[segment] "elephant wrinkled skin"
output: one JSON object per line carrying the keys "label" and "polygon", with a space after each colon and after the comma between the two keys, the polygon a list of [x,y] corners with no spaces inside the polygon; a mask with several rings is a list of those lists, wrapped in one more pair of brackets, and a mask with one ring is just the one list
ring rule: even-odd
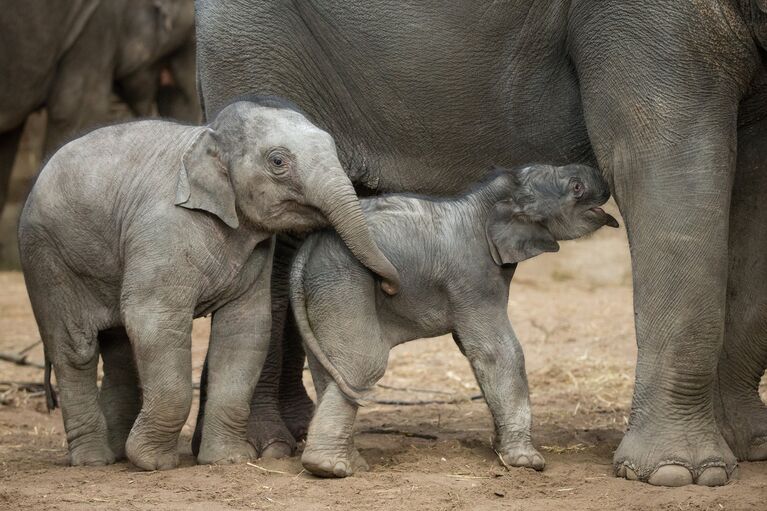
{"label": "elephant wrinkled skin", "polygon": [[[764,207],[757,199],[766,195],[764,134],[767,122],[766,3],[762,0],[708,0],[669,2],[658,0],[568,0],[500,2],[390,2],[197,0],[198,70],[206,113],[211,116],[246,87],[292,99],[315,117],[336,137],[342,162],[355,183],[374,191],[456,193],[492,164],[510,166],[531,162],[596,164],[604,172],[625,219],[632,256],[638,354],[635,389],[628,430],[613,458],[617,475],[661,485],[724,485],[740,459],[767,459],[767,409],[758,399],[757,384],[767,364],[765,252]],[[274,280],[274,347],[253,400],[254,442],[264,454],[289,453],[309,413],[305,393],[299,388],[293,325],[284,320],[285,280]],[[288,263],[276,259],[275,270]]]}
{"label": "elephant wrinkled skin", "polygon": [[291,271],[291,303],[307,352],[319,403],[309,430],[301,462],[308,471],[323,477],[345,477],[368,465],[354,447],[353,432],[358,403],[385,373],[390,349],[409,340],[451,334],[469,361],[495,422],[494,448],[502,464],[543,470],[544,459],[531,442],[532,418],[523,351],[508,319],[509,285],[518,263],[542,253],[559,251],[558,241],[584,236],[606,225],[617,227],[617,221],[599,207],[609,199],[609,190],[598,169],[582,165],[558,166],[532,165],[522,168],[495,170],[488,178],[458,198],[435,200],[429,197],[393,194],[361,201],[372,232],[385,255],[401,270],[402,289],[394,298],[376,291],[372,277],[350,254],[331,231],[310,234],[299,251]]}
{"label": "elephant wrinkled skin", "polygon": [[[374,244],[351,183],[339,164],[333,139],[289,105],[274,98],[253,98],[228,105],[207,127],[188,126],[162,121],[140,121],[99,129],[62,147],[45,166],[25,205],[18,230],[21,259],[31,302],[45,348],[46,361],[56,370],[71,465],[104,465],[126,456],[141,469],[171,469],[178,464],[177,440],[192,404],[191,333],[193,317],[212,314],[206,416],[197,426],[202,438],[197,460],[202,463],[227,463],[252,459],[255,450],[246,440],[249,405],[268,347],[271,327],[270,284],[275,232],[289,230],[299,232],[332,224],[358,258],[396,288],[399,275]],[[95,377],[100,353],[104,362],[104,379],[99,392]]]}

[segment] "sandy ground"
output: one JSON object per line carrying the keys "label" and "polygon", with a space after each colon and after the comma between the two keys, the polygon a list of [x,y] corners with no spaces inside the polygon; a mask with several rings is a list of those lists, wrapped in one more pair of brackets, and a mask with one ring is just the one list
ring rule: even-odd
{"label": "sandy ground", "polygon": [[[559,254],[549,254],[521,264],[511,288],[509,314],[525,349],[534,413],[534,440],[547,460],[545,472],[502,468],[490,447],[492,421],[484,402],[465,399],[479,392],[469,366],[448,337],[410,343],[393,351],[383,385],[407,389],[377,388],[378,398],[398,400],[459,400],[452,404],[405,406],[366,406],[359,415],[356,440],[372,471],[344,480],[319,480],[303,472],[298,458],[256,461],[254,466],[195,466],[189,444],[195,413],[181,434],[182,468],[165,472],[140,472],[127,461],[104,468],[67,468],[61,412],[46,413],[42,396],[2,384],[0,394],[6,404],[0,406],[0,509],[201,509],[339,509],[355,510],[474,509],[714,509],[767,509],[767,463],[741,463],[737,480],[721,488],[686,487],[668,490],[612,477],[611,457],[626,427],[636,354],[632,317],[630,271],[624,230],[602,230],[590,239],[565,243]],[[16,272],[0,273],[0,351],[18,352],[38,339],[21,275]],[[0,362],[0,380],[40,382],[42,370]],[[194,356],[197,379],[207,340],[208,324],[204,318],[195,323]],[[41,362],[43,350],[38,346],[28,353],[30,361]]]}

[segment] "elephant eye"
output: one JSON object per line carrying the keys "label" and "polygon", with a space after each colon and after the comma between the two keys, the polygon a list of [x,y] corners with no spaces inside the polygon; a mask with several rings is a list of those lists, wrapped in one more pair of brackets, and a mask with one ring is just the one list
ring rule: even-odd
{"label": "elephant eye", "polygon": [[267,158],[269,165],[271,169],[274,174],[281,174],[285,173],[288,169],[288,158],[281,152],[276,151],[269,154]]}
{"label": "elephant eye", "polygon": [[585,187],[582,183],[578,181],[574,181],[571,186],[572,191],[575,198],[579,198],[583,195]]}

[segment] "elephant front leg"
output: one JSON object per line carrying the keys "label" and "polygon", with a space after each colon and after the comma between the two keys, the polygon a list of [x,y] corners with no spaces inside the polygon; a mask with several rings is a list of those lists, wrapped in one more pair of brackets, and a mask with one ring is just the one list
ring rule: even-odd
{"label": "elephant front leg", "polygon": [[719,361],[716,398],[717,417],[726,440],[739,460],[759,461],[767,459],[767,407],[760,398],[758,390],[760,381],[767,366],[767,278],[767,237],[764,230],[767,225],[767,208],[763,203],[767,193],[767,119],[738,131],[737,167],[731,209],[729,245],[729,275],[724,345]]}
{"label": "elephant front leg", "polygon": [[[631,250],[638,359],[632,407],[627,431],[613,458],[617,476],[666,486],[726,484],[737,463],[717,425],[713,405],[714,385],[725,323],[730,198],[735,167],[737,108],[755,65],[755,55],[738,38],[729,19],[695,2],[678,3],[673,15],[664,15],[652,4],[627,16],[620,3],[585,1],[571,24],[571,51],[578,75],[589,136],[601,169],[612,179],[613,191],[624,218]],[[593,36],[599,33],[621,34],[620,40]],[[654,33],[670,38],[661,45]]]}
{"label": "elephant front leg", "polygon": [[147,470],[162,470],[174,468],[179,464],[178,441],[180,432],[189,414],[192,399],[191,356],[192,306],[175,306],[165,303],[159,303],[149,295],[123,306],[123,316],[125,327],[132,343],[143,394],[142,406],[126,442],[125,452],[129,460],[138,467]]}
{"label": "elephant front leg", "polygon": [[460,349],[468,359],[493,417],[495,428],[494,448],[504,465],[543,470],[545,463],[543,456],[536,450],[531,441],[531,408],[523,352],[503,309],[496,320],[486,318],[482,321],[459,322],[458,330],[453,336]]}
{"label": "elephant front leg", "polygon": [[[626,141],[613,156],[616,194],[626,223],[632,256],[635,316],[638,356],[633,400],[628,429],[614,456],[615,469],[618,476],[665,486],[726,484],[735,467],[735,459],[717,427],[713,406],[713,388],[724,329],[728,216],[731,183],[730,140],[721,137],[702,141],[691,136],[696,146],[684,151],[663,146],[663,142],[655,140],[656,149],[637,156],[636,149],[649,141]],[[622,160],[620,150],[638,158],[631,162]]]}
{"label": "elephant front leg", "polygon": [[257,452],[247,439],[248,420],[250,415],[250,402],[267,353],[271,323],[269,288],[267,280],[263,288],[249,291],[241,298],[226,305],[213,314],[210,345],[205,369],[206,377],[206,398],[204,404],[204,421],[201,425],[201,439],[197,459],[200,464],[219,464],[245,462],[255,458]]}

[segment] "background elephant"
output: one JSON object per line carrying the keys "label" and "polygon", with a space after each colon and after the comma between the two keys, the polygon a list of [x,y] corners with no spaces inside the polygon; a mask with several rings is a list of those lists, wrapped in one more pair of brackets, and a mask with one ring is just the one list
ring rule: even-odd
{"label": "background elephant", "polygon": [[[767,4],[761,0],[706,0],[686,2],[595,0],[551,1],[432,3],[350,3],[337,1],[252,3],[241,0],[197,0],[198,68],[206,113],[212,115],[246,88],[284,95],[308,110],[337,138],[341,159],[355,183],[372,191],[457,192],[492,163],[508,166],[534,160],[557,164],[574,161],[597,164],[608,179],[626,222],[632,257],[638,355],[634,399],[627,432],[614,458],[617,475],[661,485],[725,484],[739,459],[767,459],[767,409],[759,399],[756,386],[767,364],[767,338],[764,333],[767,298],[767,261],[764,256],[767,209],[758,203],[766,194],[767,69],[763,50],[767,39]],[[290,323],[282,345],[284,314],[275,310],[273,348],[252,404],[252,438],[264,455],[285,454],[304,430],[310,407],[300,385],[300,357]],[[275,263],[274,308],[282,304],[279,266],[291,250],[284,244]]]}
{"label": "background elephant", "polygon": [[[302,232],[332,224],[357,258],[397,289],[398,274],[373,241],[352,185],[340,165],[332,137],[291,107],[274,98],[255,98],[230,104],[207,127],[189,126],[154,120],[129,123],[98,129],[64,146],[46,164],[25,205],[19,227],[22,267],[47,358],[56,370],[71,465],[104,465],[126,456],[141,469],[169,469],[178,465],[178,436],[190,412],[192,396],[191,338],[192,318],[212,314],[206,420],[197,424],[203,435],[198,460],[202,463],[228,463],[251,459],[255,450],[245,439],[248,408],[269,343],[271,325],[269,289],[275,232],[288,231]],[[104,381],[97,389],[98,354],[104,359]],[[48,381],[49,407],[54,402]]]}
{"label": "background elephant", "polygon": [[47,107],[48,117],[43,154],[49,154],[77,132],[111,119],[110,98],[114,91],[137,117],[152,115],[156,104],[158,114],[196,123],[201,115],[195,86],[194,9],[193,0],[75,0],[69,1],[35,0],[31,2],[8,2],[0,16],[0,68],[4,76],[0,84],[0,214],[6,201],[11,171],[25,120],[30,113],[43,106]]}

